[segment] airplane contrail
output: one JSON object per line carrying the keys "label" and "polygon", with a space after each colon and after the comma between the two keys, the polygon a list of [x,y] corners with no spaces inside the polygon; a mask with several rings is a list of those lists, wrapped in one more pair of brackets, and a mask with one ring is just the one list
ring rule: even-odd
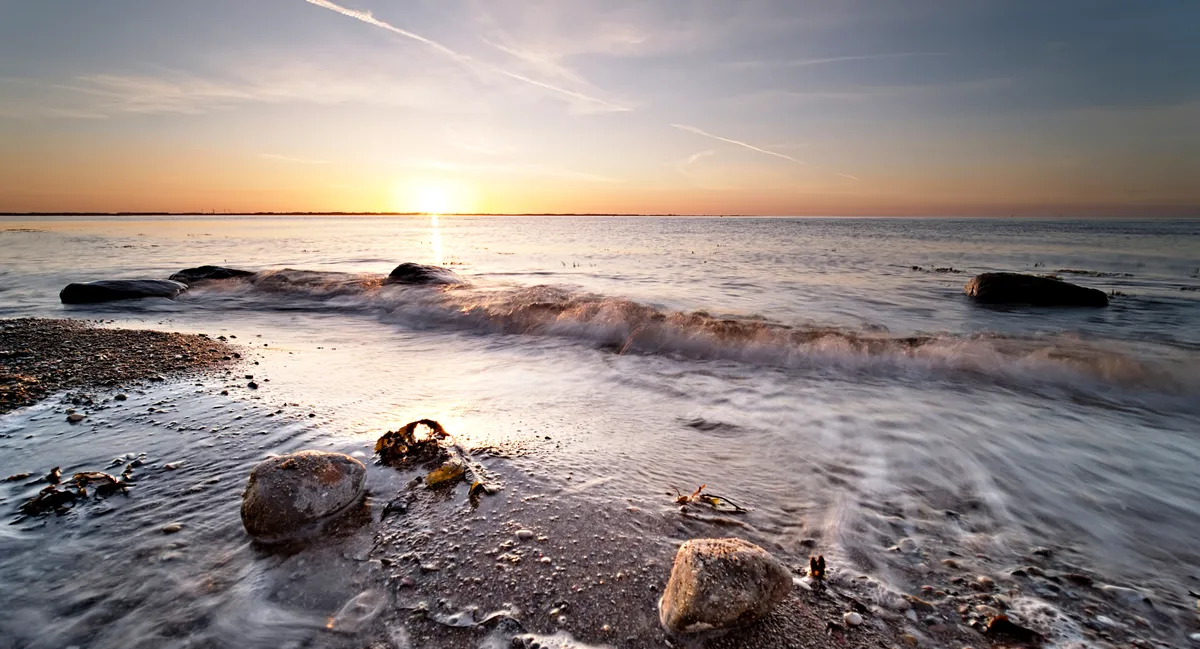
{"label": "airplane contrail", "polygon": [[739,146],[764,154],[788,160],[803,165],[808,163],[790,156],[761,148],[742,141],[726,138],[712,134],[693,126],[678,124],[671,124],[672,127],[690,132],[713,139],[733,144]]}
{"label": "airplane contrail", "polygon": [[574,99],[602,106],[613,111],[628,111],[629,108],[592,96],[532,79],[460,53],[436,41],[375,18],[371,12],[351,9],[327,0],[305,0],[309,3],[386,30],[421,43],[461,64],[481,69],[514,79]]}

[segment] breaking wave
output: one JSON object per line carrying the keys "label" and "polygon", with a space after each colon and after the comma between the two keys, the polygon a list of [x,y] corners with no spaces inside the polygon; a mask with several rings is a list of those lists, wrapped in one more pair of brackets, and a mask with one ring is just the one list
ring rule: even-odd
{"label": "breaking wave", "polygon": [[1149,344],[1130,345],[1119,341],[1087,338],[1069,334],[1017,336],[988,332],[969,334],[936,333],[896,336],[879,327],[865,329],[780,323],[753,316],[718,316],[702,311],[674,311],[623,298],[594,294],[559,285],[485,287],[473,285],[438,287],[389,285],[381,275],[283,269],[262,272],[247,281],[228,280],[198,285],[183,300],[232,308],[287,310],[325,310],[374,314],[388,321],[418,330],[442,329],[508,335],[551,337],[579,341],[621,354],[654,354],[693,360],[728,360],[778,368],[821,370],[862,370],[892,374],[935,371],[948,371],[1001,379],[1062,383],[1085,379],[1104,384],[1178,393],[1200,389],[1200,356],[1193,350]]}

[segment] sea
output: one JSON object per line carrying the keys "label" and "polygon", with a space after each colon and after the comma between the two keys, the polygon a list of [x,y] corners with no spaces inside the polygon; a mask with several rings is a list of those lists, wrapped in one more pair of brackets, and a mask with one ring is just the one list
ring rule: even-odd
{"label": "sea", "polygon": [[[543,216],[222,216],[0,218],[0,317],[78,318],[109,326],[224,335],[245,357],[233,374],[90,390],[95,405],[84,426],[67,425],[61,397],[0,416],[0,473],[105,469],[114,458],[143,456],[148,468],[135,490],[61,516],[22,520],[15,510],[37,487],[0,482],[0,647],[160,647],[489,646],[486,611],[505,611],[531,633],[562,633],[597,646],[663,646],[654,609],[678,542],[696,536],[740,536],[801,567],[816,553],[884,615],[894,594],[939,591],[986,576],[1060,612],[1056,642],[1084,644],[1096,617],[1183,647],[1199,628],[1200,518],[1200,220]],[[281,552],[250,543],[237,516],[248,469],[267,456],[300,448],[340,449],[368,462],[373,522],[345,543]],[[403,560],[380,559],[404,530],[388,532],[381,511],[413,478],[371,462],[375,437],[419,418],[435,419],[467,446],[491,452],[485,463],[506,489],[473,504],[464,489],[405,516],[406,533],[423,539]],[[962,291],[970,277],[990,270],[1052,275],[1111,294],[1108,308],[995,307],[973,303]],[[256,271],[256,281],[214,281],[168,299],[63,306],[57,292],[71,281],[163,277],[204,263]],[[403,261],[446,266],[464,279],[455,286],[381,286],[380,279]],[[703,486],[750,511],[682,513],[676,499]],[[1028,582],[1021,568],[1040,561],[1079,580]],[[934,623],[900,615],[898,621],[926,646],[937,646]],[[507,541],[515,528],[533,529],[542,545]]]}

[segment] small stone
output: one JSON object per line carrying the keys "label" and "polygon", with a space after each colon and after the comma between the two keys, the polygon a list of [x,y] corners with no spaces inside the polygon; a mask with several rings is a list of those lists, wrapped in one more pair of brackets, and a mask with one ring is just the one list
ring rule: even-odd
{"label": "small stone", "polygon": [[70,423],[78,423],[84,420],[86,417],[85,415],[78,413],[72,413],[67,416],[67,421]]}
{"label": "small stone", "polygon": [[953,559],[945,559],[941,562],[943,566],[952,569],[959,569],[959,563]]}
{"label": "small stone", "polygon": [[901,635],[901,637],[908,645],[916,647],[918,641],[914,635],[907,633]]}
{"label": "small stone", "polygon": [[181,466],[182,462],[171,462],[163,464],[163,468],[167,470],[177,470]]}
{"label": "small stone", "polygon": [[260,386],[254,381],[250,381],[247,385],[246,387],[250,389],[256,389]]}
{"label": "small stone", "polygon": [[847,626],[860,626],[863,622],[863,618],[859,613],[851,611],[844,613],[843,620]]}
{"label": "small stone", "polygon": [[182,530],[183,526],[180,522],[172,522],[165,525],[161,528],[161,532],[165,534],[173,534],[178,532]]}
{"label": "small stone", "polygon": [[529,540],[534,538],[536,534],[532,531],[527,529],[520,529],[515,532],[516,537],[521,540]]}
{"label": "small stone", "polygon": [[115,394],[114,399],[118,401],[123,401],[127,400],[128,396],[122,393],[120,393],[116,395]]}
{"label": "small stone", "polygon": [[914,539],[906,537],[900,540],[897,545],[900,551],[907,554],[915,553],[918,549],[917,543]]}
{"label": "small stone", "polygon": [[1195,642],[1200,643],[1200,632],[1196,632],[1198,633],[1192,633],[1189,637],[1191,641]]}

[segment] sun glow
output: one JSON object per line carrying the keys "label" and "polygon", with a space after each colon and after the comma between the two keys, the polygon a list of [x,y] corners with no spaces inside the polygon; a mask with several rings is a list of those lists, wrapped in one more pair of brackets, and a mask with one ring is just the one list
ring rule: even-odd
{"label": "sun glow", "polygon": [[393,209],[398,212],[416,212],[428,214],[442,214],[465,213],[472,211],[472,198],[470,188],[460,182],[444,179],[421,178],[411,180],[396,187],[394,194],[394,202]]}

